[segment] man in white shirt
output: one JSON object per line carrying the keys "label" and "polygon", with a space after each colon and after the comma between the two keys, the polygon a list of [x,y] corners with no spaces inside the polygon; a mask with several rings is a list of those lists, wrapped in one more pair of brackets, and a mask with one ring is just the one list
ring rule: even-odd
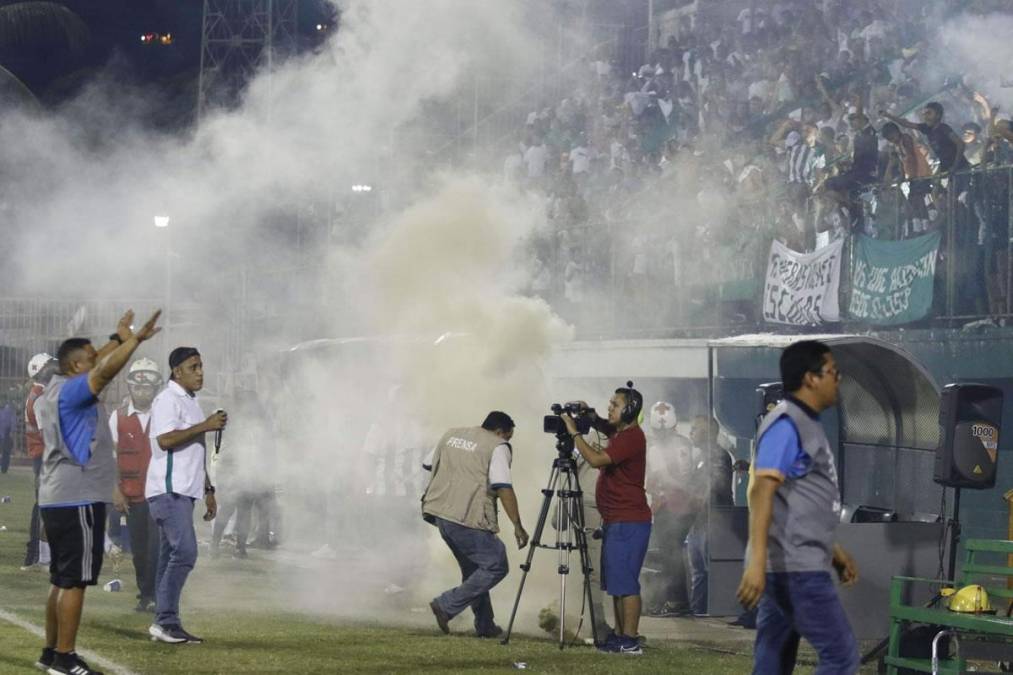
{"label": "man in white shirt", "polygon": [[527,148],[524,155],[524,160],[527,166],[527,172],[528,178],[533,180],[542,178],[545,173],[548,160],[548,150],[543,140],[539,139],[535,144]]}
{"label": "man in white shirt", "polygon": [[193,521],[194,501],[204,496],[207,509],[204,520],[212,520],[218,511],[214,491],[206,472],[205,433],[224,429],[228,418],[222,410],[205,417],[195,394],[203,387],[203,365],[198,349],[179,346],[170,353],[169,364],[172,373],[169,384],[152,403],[149,431],[152,455],[147,474],[145,493],[151,514],[159,528],[160,550],[155,589],[156,601],[156,617],[148,632],[156,640],[168,643],[201,643],[201,639],[185,631],[179,619],[179,601],[186,579],[196,562],[197,544]]}

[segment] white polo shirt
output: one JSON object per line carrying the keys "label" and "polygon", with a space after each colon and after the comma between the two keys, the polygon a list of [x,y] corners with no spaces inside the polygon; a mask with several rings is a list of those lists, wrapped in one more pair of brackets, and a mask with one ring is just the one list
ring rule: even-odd
{"label": "white polo shirt", "polygon": [[164,450],[158,445],[157,437],[168,432],[184,430],[202,422],[206,419],[196,396],[188,394],[178,383],[170,380],[166,388],[157,395],[152,403],[149,433],[152,455],[147,474],[145,497],[150,498],[161,494],[174,493],[199,499],[204,497],[205,467],[205,447],[203,438],[199,437],[193,441],[170,452]]}

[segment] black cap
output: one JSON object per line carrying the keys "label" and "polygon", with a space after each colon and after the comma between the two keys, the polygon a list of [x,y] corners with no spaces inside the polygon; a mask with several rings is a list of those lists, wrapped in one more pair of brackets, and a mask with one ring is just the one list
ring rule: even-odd
{"label": "black cap", "polygon": [[172,370],[193,356],[200,356],[199,352],[195,347],[176,347],[170,354],[169,359],[169,366]]}

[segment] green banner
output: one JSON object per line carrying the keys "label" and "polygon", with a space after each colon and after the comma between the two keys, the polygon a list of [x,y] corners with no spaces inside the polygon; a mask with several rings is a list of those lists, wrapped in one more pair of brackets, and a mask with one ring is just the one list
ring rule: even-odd
{"label": "green banner", "polygon": [[849,311],[851,318],[877,325],[900,325],[924,318],[932,307],[935,269],[941,236],[939,231],[911,239],[898,241],[882,241],[859,235],[854,238],[854,261],[852,269],[852,283]]}

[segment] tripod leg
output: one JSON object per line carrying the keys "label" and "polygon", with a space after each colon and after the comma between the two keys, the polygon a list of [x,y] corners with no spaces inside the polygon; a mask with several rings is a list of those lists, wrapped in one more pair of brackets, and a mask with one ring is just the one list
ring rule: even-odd
{"label": "tripod leg", "polygon": [[559,649],[563,649],[565,645],[566,580],[569,573],[569,560],[572,547],[572,529],[574,525],[569,509],[569,495],[572,488],[571,480],[572,474],[565,468],[559,492],[560,498],[558,504],[556,530],[556,545],[558,553],[558,566],[557,570],[560,580],[559,619]]}
{"label": "tripod leg", "polygon": [[598,635],[598,624],[595,609],[594,597],[591,586],[591,573],[593,569],[588,549],[587,536],[584,513],[582,491],[579,481],[579,477],[575,471],[573,477],[575,487],[574,500],[572,512],[574,517],[574,530],[579,551],[583,578],[583,591],[589,610],[592,636],[593,642],[596,646],[600,644],[600,639],[605,637]]}
{"label": "tripod leg", "polygon": [[522,575],[506,632],[501,644],[508,644],[524,587],[527,575],[530,569],[535,552],[541,543],[541,539],[559,474],[558,468],[554,466],[550,475],[547,488],[543,490],[543,500],[534,532],[528,544],[529,550],[525,563],[521,564]]}

